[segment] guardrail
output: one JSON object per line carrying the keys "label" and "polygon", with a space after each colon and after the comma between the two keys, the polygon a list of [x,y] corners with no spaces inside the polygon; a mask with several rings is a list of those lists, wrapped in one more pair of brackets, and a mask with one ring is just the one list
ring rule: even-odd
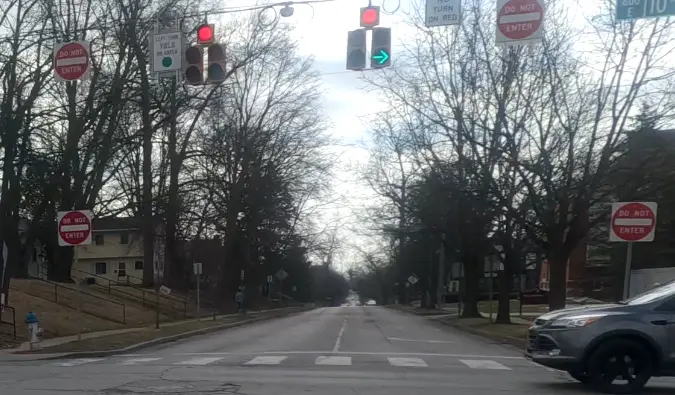
{"label": "guardrail", "polygon": [[[41,283],[46,284],[47,288],[53,287],[53,300],[30,290],[22,290],[12,286],[12,288],[21,292],[24,292],[33,296],[76,309],[78,303],[81,303],[81,310],[87,314],[111,321],[126,324],[126,305],[116,301],[88,293],[80,289],[80,301],[77,300],[77,289],[67,287],[55,282],[38,278],[31,278]],[[87,303],[92,301],[85,298],[100,300],[113,305],[120,306],[121,314],[121,319],[114,318],[113,316],[99,312],[100,306],[93,308],[88,307]],[[74,299],[74,303],[66,303]]]}
{"label": "guardrail", "polygon": [[[17,340],[16,319],[16,313],[14,308],[10,306],[4,306],[5,310],[1,313],[0,314],[1,318],[0,320],[0,324],[7,324],[12,326],[13,328],[13,339]],[[11,310],[12,322],[9,322],[5,321],[5,317],[7,312],[7,310]]]}

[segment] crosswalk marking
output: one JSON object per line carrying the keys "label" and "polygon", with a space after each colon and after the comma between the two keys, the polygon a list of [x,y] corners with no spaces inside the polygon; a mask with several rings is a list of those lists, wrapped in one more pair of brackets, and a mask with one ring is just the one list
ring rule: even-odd
{"label": "crosswalk marking", "polygon": [[392,366],[413,367],[428,367],[427,363],[421,359],[417,358],[406,358],[398,357],[396,358],[392,357],[387,358]]}
{"label": "crosswalk marking", "polygon": [[287,358],[286,356],[258,356],[245,363],[245,365],[277,365]]}
{"label": "crosswalk marking", "polygon": [[331,365],[348,366],[352,364],[352,358],[343,356],[320,356],[315,359],[315,364],[320,365]]}
{"label": "crosswalk marking", "polygon": [[459,359],[462,363],[473,369],[479,369],[502,370],[512,370],[512,369],[502,364],[492,360],[465,360]]}
{"label": "crosswalk marking", "polygon": [[66,367],[70,367],[82,365],[84,364],[102,361],[103,359],[86,358],[83,358],[79,359],[71,360],[67,362],[55,363],[56,366]]}
{"label": "crosswalk marking", "polygon": [[223,359],[223,357],[205,357],[203,358],[196,358],[176,363],[174,364],[181,365],[196,365],[200,366],[209,364],[217,361]]}
{"label": "crosswalk marking", "polygon": [[120,364],[123,365],[136,365],[140,363],[156,361],[162,359],[160,358],[133,358],[135,359],[130,359]]}

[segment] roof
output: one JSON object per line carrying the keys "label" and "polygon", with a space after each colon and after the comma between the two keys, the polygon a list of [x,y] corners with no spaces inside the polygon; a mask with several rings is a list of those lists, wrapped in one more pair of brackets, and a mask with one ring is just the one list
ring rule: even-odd
{"label": "roof", "polygon": [[109,230],[123,230],[140,229],[142,226],[142,217],[108,217],[104,218],[94,218],[92,221],[92,227],[94,231]]}

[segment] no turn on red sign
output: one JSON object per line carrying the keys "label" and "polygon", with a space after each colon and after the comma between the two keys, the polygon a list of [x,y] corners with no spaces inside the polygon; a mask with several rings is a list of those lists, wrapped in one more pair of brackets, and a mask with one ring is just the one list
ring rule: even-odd
{"label": "no turn on red sign", "polygon": [[496,41],[497,45],[508,45],[525,44],[537,42],[541,40],[543,36],[543,24],[545,11],[543,0],[498,0],[497,5],[497,18]]}
{"label": "no turn on red sign", "polygon": [[60,81],[66,81],[83,80],[89,78],[90,68],[90,43],[83,41],[78,42],[62,43],[56,44],[54,48],[53,62],[54,74],[55,78]]}
{"label": "no turn on red sign", "polygon": [[621,202],[612,204],[611,224],[609,242],[650,242],[654,240],[654,236],[656,224],[657,204],[654,202]]}

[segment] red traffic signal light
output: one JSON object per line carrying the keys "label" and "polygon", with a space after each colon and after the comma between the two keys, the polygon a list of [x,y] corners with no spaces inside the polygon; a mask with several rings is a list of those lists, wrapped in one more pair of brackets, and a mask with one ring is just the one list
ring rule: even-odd
{"label": "red traffic signal light", "polygon": [[185,64],[184,75],[186,84],[191,85],[200,85],[204,83],[203,72],[203,48],[196,46],[191,46],[185,50],[184,57]]}
{"label": "red traffic signal light", "polygon": [[379,25],[380,13],[380,6],[371,6],[365,7],[360,9],[360,26],[368,28],[373,27]]}
{"label": "red traffic signal light", "polygon": [[201,24],[197,29],[197,44],[210,44],[215,42],[215,25],[211,24]]}

